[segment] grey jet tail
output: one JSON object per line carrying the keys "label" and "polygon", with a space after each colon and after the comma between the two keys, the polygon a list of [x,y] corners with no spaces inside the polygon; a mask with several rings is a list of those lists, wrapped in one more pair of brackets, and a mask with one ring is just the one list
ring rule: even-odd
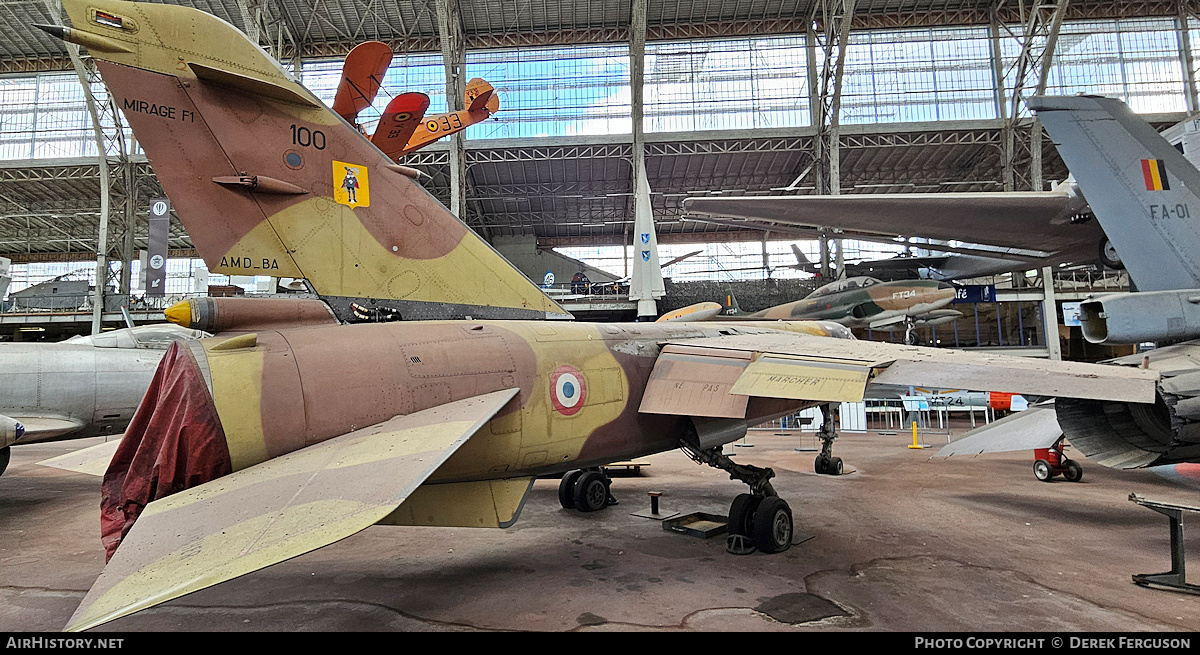
{"label": "grey jet tail", "polygon": [[1200,172],[1175,148],[1119,100],[1094,96],[1033,97],[1027,103],[1037,114],[1081,188],[1091,208],[1130,275],[1141,291],[1200,288],[1200,184]]}

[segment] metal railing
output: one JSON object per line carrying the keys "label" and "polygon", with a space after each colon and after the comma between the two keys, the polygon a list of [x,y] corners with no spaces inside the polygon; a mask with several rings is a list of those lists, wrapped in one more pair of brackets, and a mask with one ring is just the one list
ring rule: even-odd
{"label": "metal railing", "polygon": [[[94,293],[47,294],[12,296],[3,303],[0,313],[11,314],[24,314],[47,313],[59,314],[86,313],[93,311],[95,300]],[[103,311],[107,313],[120,312],[122,307],[127,307],[131,311],[160,311],[183,299],[204,294],[167,294],[163,296],[152,296],[110,293],[104,295],[104,306]]]}
{"label": "metal railing", "polygon": [[1124,271],[1101,270],[1089,268],[1085,269],[1056,272],[1054,276],[1055,289],[1059,291],[1073,291],[1084,292],[1094,290],[1104,292],[1120,292],[1129,290],[1129,281],[1128,274]]}
{"label": "metal railing", "polygon": [[552,297],[571,296],[603,296],[607,298],[622,298],[627,297],[629,289],[628,281],[622,282],[603,282],[593,281],[591,282],[562,282],[547,286],[540,285],[541,289]]}
{"label": "metal railing", "polygon": [[[838,430],[842,432],[901,432],[910,430],[913,422],[917,422],[918,432],[949,435],[953,414],[966,414],[969,418],[971,427],[992,422],[995,418],[994,411],[989,406],[959,404],[946,401],[935,396],[916,406],[913,400],[891,399],[865,399],[862,404],[848,403],[839,411]],[[753,426],[750,430],[769,431],[791,431],[815,432],[823,422],[819,407],[812,407],[791,415]],[[865,422],[852,416],[859,408],[865,416]]]}

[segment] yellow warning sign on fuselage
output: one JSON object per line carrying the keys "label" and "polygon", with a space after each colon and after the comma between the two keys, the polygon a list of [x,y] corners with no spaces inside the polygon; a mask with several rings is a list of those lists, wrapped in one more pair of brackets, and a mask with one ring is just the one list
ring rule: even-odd
{"label": "yellow warning sign on fuselage", "polygon": [[366,166],[333,160],[333,168],[334,198],[337,203],[346,205],[352,208],[361,206],[365,207],[370,205],[368,170]]}

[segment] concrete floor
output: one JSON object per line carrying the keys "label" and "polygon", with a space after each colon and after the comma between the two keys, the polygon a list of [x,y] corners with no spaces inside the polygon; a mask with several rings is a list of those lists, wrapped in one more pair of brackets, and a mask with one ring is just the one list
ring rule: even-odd
{"label": "concrete floor", "polygon": [[[837,452],[854,472],[837,479],[812,473],[813,454],[793,451],[813,439],[752,432],[752,448],[726,447],[739,462],[775,467],[775,490],[792,505],[798,531],[814,538],[779,555],[735,556],[725,552],[723,536],[706,540],[665,532],[658,522],[629,515],[649,507],[646,491],[663,490],[663,511],[726,513],[731,498],[745,489],[721,472],[694,464],[678,451],[653,456],[641,476],[616,478],[612,489],[622,503],[591,515],[560,509],[556,480],[538,480],[517,525],[507,530],[374,527],[331,546],[108,624],[99,630],[547,630],[702,630],[1107,631],[1200,629],[1200,597],[1136,587],[1129,576],[1169,569],[1167,519],[1126,500],[1130,491],[1161,500],[1200,504],[1196,488],[1172,483],[1149,471],[1113,471],[1086,462],[1083,483],[1039,483],[1032,475],[1030,452],[928,461],[932,452],[905,449],[905,435],[849,434],[837,442]],[[0,630],[60,630],[104,565],[98,530],[98,479],[40,466],[36,462],[98,441],[88,440],[14,448],[11,466],[0,479]]]}

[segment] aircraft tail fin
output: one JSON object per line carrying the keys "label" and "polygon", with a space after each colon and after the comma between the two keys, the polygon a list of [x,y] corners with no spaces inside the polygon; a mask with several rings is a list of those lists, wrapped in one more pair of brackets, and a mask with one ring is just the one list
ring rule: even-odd
{"label": "aircraft tail fin", "polygon": [[491,84],[482,78],[471,78],[465,88],[465,104],[468,112],[477,112],[485,109],[490,114],[499,110],[499,98]]}
{"label": "aircraft tail fin", "polygon": [[[1200,172],[1174,147],[1119,100],[1094,96],[1036,97],[1028,101],[1054,142],[1124,267],[1140,290],[1150,291],[1200,287]],[[1109,245],[1102,242],[1096,246],[1098,255]]]}
{"label": "aircraft tail fin", "polygon": [[791,248],[799,266],[806,266],[811,265],[811,263],[803,252],[799,248],[795,243],[791,244]]}
{"label": "aircraft tail fin", "polygon": [[722,307],[721,316],[736,316],[744,314],[739,305],[734,295],[730,292],[725,295],[722,301]]}
{"label": "aircraft tail fin", "polygon": [[359,131],[323,104],[267,54],[228,23],[204,12],[174,5],[104,0],[63,0],[73,28],[53,28],[61,38],[88,46],[110,91],[127,118],[201,256],[214,273],[306,278],[342,320],[353,320],[355,306],[388,318],[539,318],[568,314],[367,140]]}

